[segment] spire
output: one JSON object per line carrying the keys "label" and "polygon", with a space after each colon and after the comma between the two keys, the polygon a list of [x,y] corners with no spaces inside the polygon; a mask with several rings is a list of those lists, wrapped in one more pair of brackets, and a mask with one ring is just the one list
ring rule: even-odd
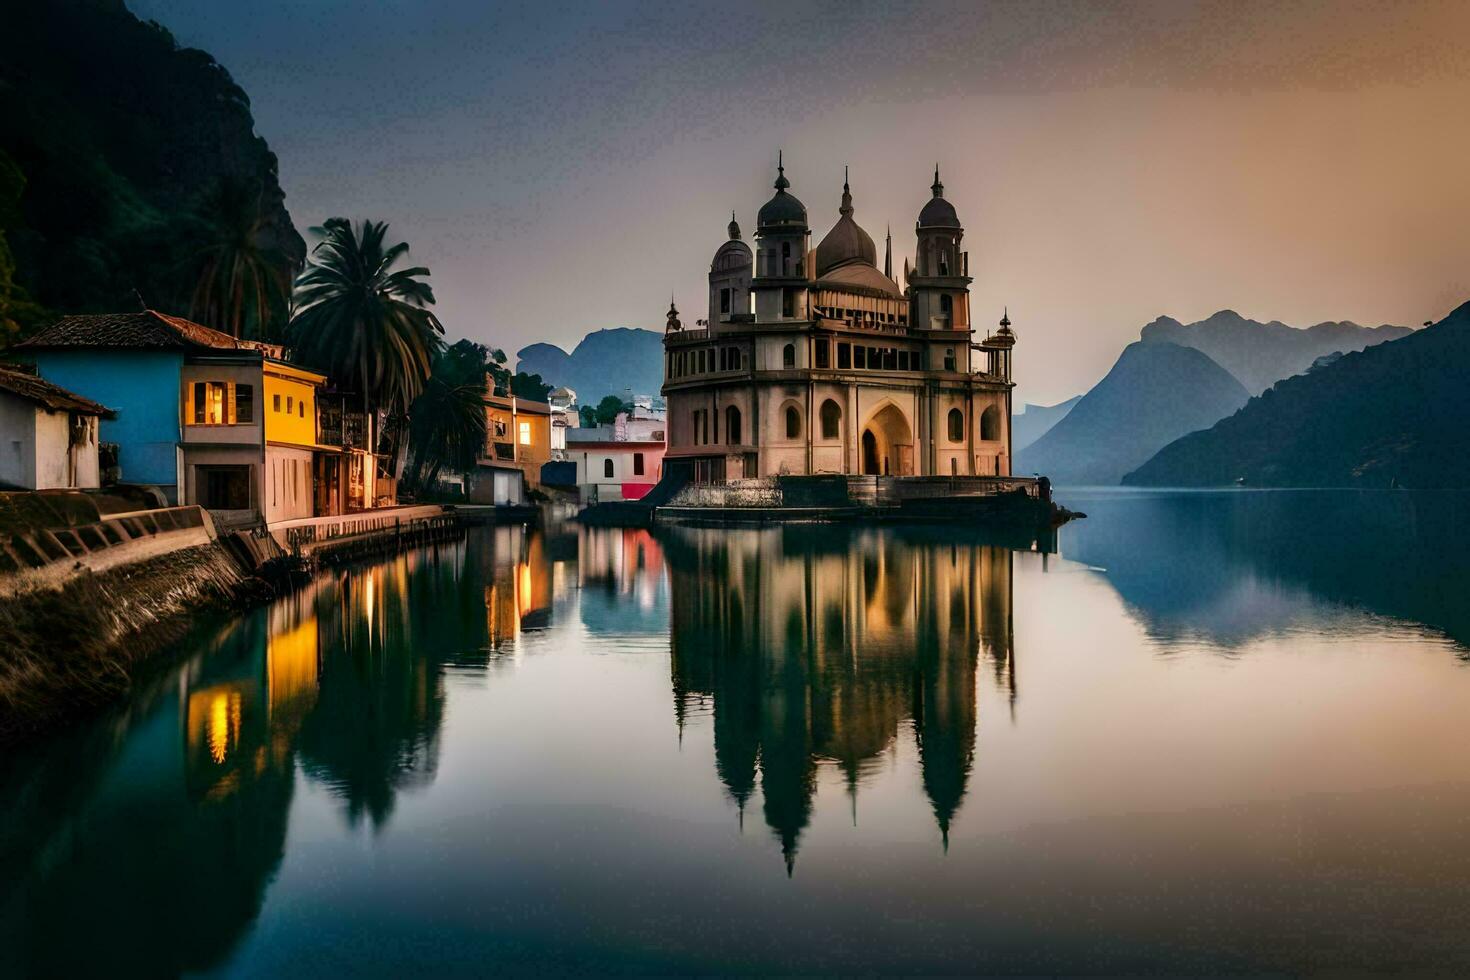
{"label": "spire", "polygon": [[678,312],[676,308],[673,294],[671,292],[671,300],[669,310],[666,316],[666,332],[677,331],[683,328],[678,316]]}
{"label": "spire", "polygon": [[933,197],[938,198],[943,196],[944,186],[940,180],[939,167],[937,162],[935,168],[934,182],[931,186]]}
{"label": "spire", "polygon": [[841,215],[850,216],[853,212],[852,198],[848,181],[848,169],[846,165],[844,168],[844,179],[843,190],[839,212]]}
{"label": "spire", "polygon": [[736,219],[735,211],[732,209],[730,222],[727,228],[728,235],[730,240],[740,240],[741,236],[741,231],[738,223]]}
{"label": "spire", "polygon": [[778,176],[773,185],[778,192],[783,192],[790,186],[790,182],[784,177],[784,168],[783,151],[778,150]]}
{"label": "spire", "polygon": [[887,230],[885,248],[884,276],[891,280],[893,279],[891,225],[889,225]]}

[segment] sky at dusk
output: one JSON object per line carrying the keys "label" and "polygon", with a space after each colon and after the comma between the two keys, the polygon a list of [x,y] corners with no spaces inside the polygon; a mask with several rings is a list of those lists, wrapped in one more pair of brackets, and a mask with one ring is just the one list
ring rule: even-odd
{"label": "sky at dusk", "polygon": [[1470,297],[1470,3],[992,3],[492,4],[469,0],[128,1],[131,9],[217,57],[251,96],[257,128],[278,155],[289,211],[302,233],[332,214],[386,220],[429,267],[447,331],[514,351],[537,340],[570,347],[590,330],[624,325],[660,329],[671,291],[689,322],[705,315],[707,266],[734,208],[749,238],[783,148],[792,190],[807,206],[816,242],[836,220],[844,165],[849,165],[857,219],[879,243],[889,223],[900,269],[937,163],[966,230],[977,326],[996,321],[1007,304],[1017,331],[1017,401],[1054,402],[1088,389],[1154,316],[1194,320],[1223,308],[1301,326],[1329,319],[1421,324]]}

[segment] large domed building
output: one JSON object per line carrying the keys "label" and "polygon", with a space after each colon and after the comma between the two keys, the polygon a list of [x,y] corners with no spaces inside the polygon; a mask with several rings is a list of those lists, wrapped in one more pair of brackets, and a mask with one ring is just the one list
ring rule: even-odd
{"label": "large domed building", "polygon": [[845,173],[836,222],[813,249],[807,207],[793,194],[781,160],[772,197],[758,210],[753,248],[744,241],[734,213],[709,268],[709,317],[686,329],[671,306],[666,334],[665,394],[668,410],[666,473],[680,467],[701,482],[783,474],[866,474],[899,476],[1010,475],[1011,350],[1015,339],[1007,319],[977,344],[970,311],[968,254],[961,248],[964,230],[936,169],[930,195],[917,214],[914,263],[905,261],[902,286],[894,277],[891,234],[886,236],[882,270],[873,237],[857,222],[853,194]]}

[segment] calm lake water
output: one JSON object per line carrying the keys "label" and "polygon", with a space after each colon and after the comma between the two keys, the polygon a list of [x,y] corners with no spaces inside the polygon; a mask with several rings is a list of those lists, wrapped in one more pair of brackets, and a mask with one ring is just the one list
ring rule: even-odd
{"label": "calm lake water", "polygon": [[1048,542],[996,542],[955,529],[603,530],[476,529],[466,541],[323,577],[303,592],[191,640],[182,661],[104,719],[0,761],[0,973],[58,975],[396,976],[505,970],[895,972],[1470,970],[1470,497],[1421,493],[1061,491],[1060,500],[1091,515]]}

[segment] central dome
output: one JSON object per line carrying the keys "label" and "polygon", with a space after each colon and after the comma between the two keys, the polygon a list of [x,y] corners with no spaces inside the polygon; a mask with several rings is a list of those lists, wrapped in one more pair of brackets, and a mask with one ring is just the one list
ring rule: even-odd
{"label": "central dome", "polygon": [[819,277],[825,276],[828,272],[847,264],[857,262],[876,268],[876,247],[871,237],[851,218],[854,210],[849,185],[844,181],[839,221],[822,240],[816,249],[816,269]]}

